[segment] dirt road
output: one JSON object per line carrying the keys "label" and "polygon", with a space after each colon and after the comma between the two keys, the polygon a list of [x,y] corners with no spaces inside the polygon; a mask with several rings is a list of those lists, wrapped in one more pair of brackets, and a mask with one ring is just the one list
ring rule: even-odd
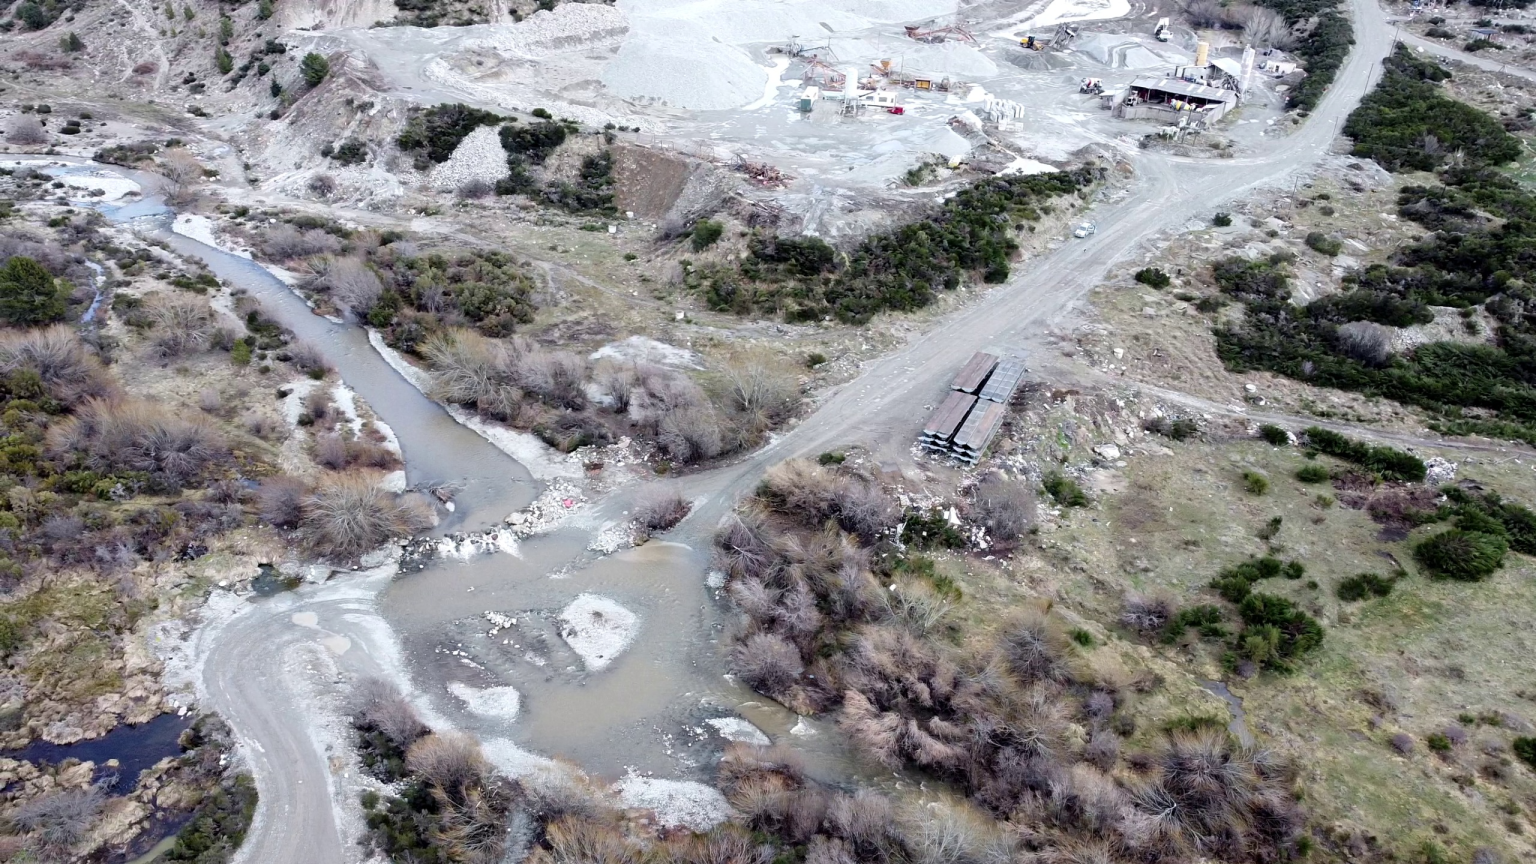
{"label": "dirt road", "polygon": [[[1064,318],[1112,267],[1161,234],[1207,218],[1224,203],[1268,187],[1279,194],[1330,150],[1342,120],[1363,95],[1391,44],[1391,30],[1374,0],[1350,0],[1358,42],[1330,92],[1300,131],[1275,143],[1276,152],[1261,157],[1229,160],[1190,160],[1136,151],[1128,154],[1137,172],[1134,190],[1122,200],[1096,209],[1097,236],[1069,241],[1053,253],[1020,264],[1013,279],[960,310],[900,350],[869,364],[857,379],[832,392],[802,424],[751,458],[688,479],[689,494],[709,496],[690,519],[695,532],[717,519],[756,482],[765,467],[784,458],[862,442],[886,460],[904,454],[950,375],[976,349],[1026,354],[1037,348],[1049,325]],[[305,634],[284,605],[264,604],[214,631],[203,675],[214,704],[247,743],[262,798],[257,823],[236,860],[247,862],[338,862],[359,857],[334,824],[330,765],[310,728],[312,717],[292,707],[299,701],[290,692],[306,674],[286,647]],[[352,647],[339,658],[358,669],[387,664],[390,642],[361,622],[375,619],[348,608],[347,600],[310,596],[303,609],[317,613],[317,625],[348,636]]]}

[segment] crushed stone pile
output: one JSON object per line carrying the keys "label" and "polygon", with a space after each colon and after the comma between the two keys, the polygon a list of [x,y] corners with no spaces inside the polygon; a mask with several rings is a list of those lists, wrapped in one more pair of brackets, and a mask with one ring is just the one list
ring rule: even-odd
{"label": "crushed stone pile", "polygon": [[471,181],[482,181],[492,183],[509,175],[507,157],[495,128],[482,126],[476,129],[463,139],[448,161],[434,167],[429,176],[429,183],[435,190],[456,190]]}
{"label": "crushed stone pile", "polygon": [[707,31],[686,21],[659,19],[635,20],[633,29],[616,56],[603,70],[602,83],[613,95],[643,101],[651,101],[689,110],[726,110],[749,104],[762,96],[769,73],[740,48],[713,40]]}
{"label": "crushed stone pile", "polygon": [[588,3],[564,3],[551,10],[542,10],[515,24],[483,28],[483,32],[464,42],[465,49],[486,49],[530,59],[538,59],[549,54],[617,42],[629,31],[629,21],[623,12],[612,6]]}

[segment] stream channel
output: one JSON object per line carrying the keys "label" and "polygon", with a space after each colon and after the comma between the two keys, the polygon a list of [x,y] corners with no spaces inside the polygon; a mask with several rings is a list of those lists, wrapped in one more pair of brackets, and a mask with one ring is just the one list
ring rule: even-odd
{"label": "stream channel", "polygon": [[[571,761],[610,781],[634,772],[666,778],[702,779],[724,741],[706,720],[745,717],[774,740],[793,734],[797,748],[807,752],[811,773],[829,779],[889,774],[848,753],[842,737],[760,698],[723,673],[724,617],[703,576],[708,568],[710,527],[684,523],[675,542],[656,542],[605,557],[587,549],[593,532],[625,520],[622,493],[600,501],[557,530],[520,541],[512,551],[433,559],[422,569],[393,579],[373,604],[401,644],[412,681],[442,715],[487,741],[511,739],[521,748]],[[321,353],[347,385],[361,395],[399,439],[410,487],[454,486],[456,507],[432,533],[486,530],[535,499],[537,484],[527,468],[457,421],[386,362],[360,326],[328,320],[265,268],[246,258],[171,231],[174,213],[157,198],[147,197],[116,206],[85,200],[110,218],[206,264],[219,279],[257,300],[264,312]],[[638,632],[626,650],[601,670],[587,670],[562,637],[558,612],[585,593],[615,601],[638,617]],[[154,189],[156,177],[109,166],[51,159],[48,173],[111,172]],[[474,698],[508,686],[518,691],[512,702]]]}

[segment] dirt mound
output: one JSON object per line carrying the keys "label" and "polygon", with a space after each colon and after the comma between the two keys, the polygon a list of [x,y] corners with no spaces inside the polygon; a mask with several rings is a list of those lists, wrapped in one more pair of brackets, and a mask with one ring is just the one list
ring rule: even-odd
{"label": "dirt mound", "polygon": [[619,208],[647,220],[685,224],[692,219],[716,209],[723,198],[723,182],[714,168],[706,163],[679,155],[632,146],[615,147],[616,202]]}

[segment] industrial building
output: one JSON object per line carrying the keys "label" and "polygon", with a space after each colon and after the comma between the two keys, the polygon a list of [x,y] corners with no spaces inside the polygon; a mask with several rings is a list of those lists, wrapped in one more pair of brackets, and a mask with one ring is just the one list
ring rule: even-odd
{"label": "industrial building", "polygon": [[1003,419],[1025,371],[1022,359],[1017,357],[998,358],[990,353],[977,352],[958,373],[945,400],[931,414],[919,437],[919,446],[932,454],[950,456],[967,465],[976,465],[1001,427]]}
{"label": "industrial building", "polygon": [[1249,83],[1255,57],[1252,47],[1245,50],[1241,61],[1228,58],[1210,59],[1207,42],[1198,44],[1194,65],[1176,67],[1167,76],[1137,76],[1113,103],[1114,116],[1126,119],[1151,119],[1165,124],[1189,127],[1213,124],[1238,105]]}

